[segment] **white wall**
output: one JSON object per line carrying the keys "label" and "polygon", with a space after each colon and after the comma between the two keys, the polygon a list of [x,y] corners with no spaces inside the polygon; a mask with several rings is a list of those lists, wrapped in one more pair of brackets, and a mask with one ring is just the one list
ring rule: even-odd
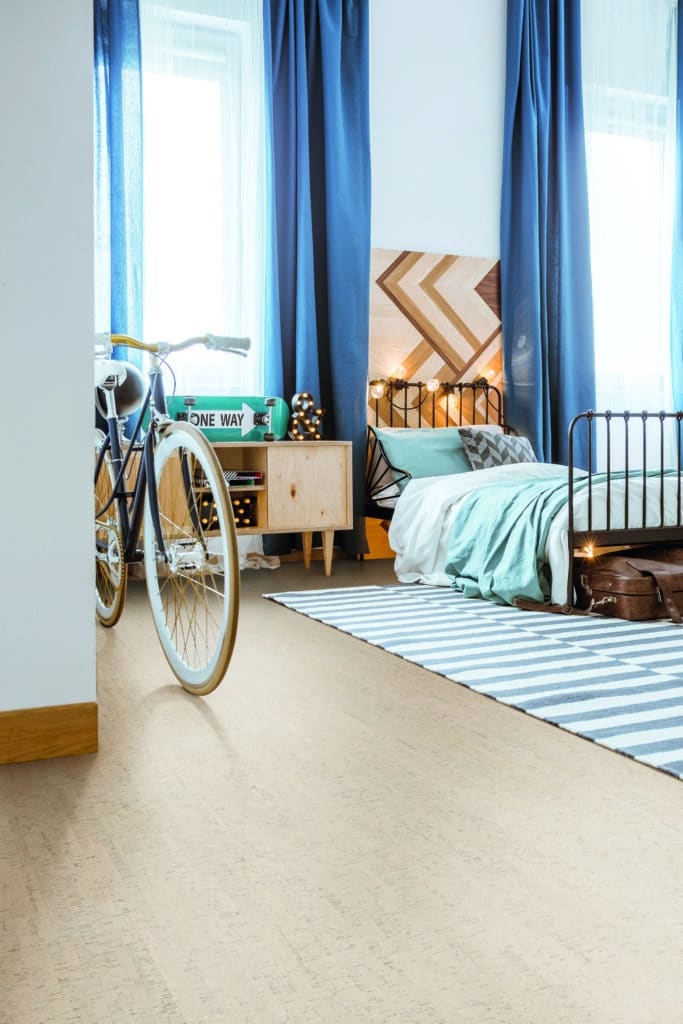
{"label": "white wall", "polygon": [[500,254],[499,229],[504,88],[506,0],[401,0],[370,0],[370,100],[373,190],[372,195],[372,246],[378,247],[495,258]]}
{"label": "white wall", "polygon": [[96,700],[92,538],[92,357],[93,311],[92,142],[92,0],[19,0],[3,3],[0,18],[0,314],[0,420],[2,424],[2,496],[0,510],[0,711]]}

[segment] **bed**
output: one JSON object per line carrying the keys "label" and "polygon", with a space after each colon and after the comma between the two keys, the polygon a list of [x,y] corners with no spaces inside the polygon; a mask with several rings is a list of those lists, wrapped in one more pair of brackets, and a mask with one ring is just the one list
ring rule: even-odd
{"label": "bed", "polygon": [[[530,445],[506,424],[501,393],[484,379],[427,389],[421,382],[383,382],[382,394],[375,387],[374,423],[368,427],[366,514],[384,519],[399,581],[456,587],[466,595],[511,604],[520,600],[568,612],[575,608],[573,577],[581,562],[609,549],[664,542],[683,544],[681,447],[683,412],[636,413],[586,412],[576,416],[569,429],[569,466],[538,463]],[[587,464],[600,467],[587,472],[576,465],[578,450],[587,455]]]}

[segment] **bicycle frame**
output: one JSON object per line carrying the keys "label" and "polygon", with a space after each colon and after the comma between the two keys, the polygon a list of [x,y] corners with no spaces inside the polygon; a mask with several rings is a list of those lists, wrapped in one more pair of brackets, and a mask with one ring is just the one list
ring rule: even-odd
{"label": "bicycle frame", "polygon": [[[149,374],[149,383],[145,397],[137,415],[137,422],[124,454],[119,427],[121,421],[116,410],[115,389],[120,377],[113,371],[97,385],[105,393],[107,432],[95,466],[95,480],[98,479],[105,453],[110,449],[115,476],[112,496],[109,503],[99,512],[104,512],[112,501],[116,501],[119,510],[123,545],[123,556],[126,563],[142,561],[143,554],[138,545],[143,520],[145,492],[149,497],[155,530],[160,550],[165,551],[159,521],[159,511],[155,484],[154,455],[158,433],[166,418],[166,404],[161,371],[161,361],[154,355]],[[127,490],[125,484],[133,458],[141,453],[133,491]],[[148,428],[141,444],[142,423],[149,410],[150,416]]]}
{"label": "bicycle frame", "polygon": [[[201,343],[212,349],[244,356],[251,345],[248,338],[208,335],[190,338],[178,344],[158,343],[152,347],[126,335],[112,335],[112,340],[146,350],[152,357],[148,388],[139,412],[135,430],[124,455],[119,428],[120,420],[116,406],[115,391],[117,384],[125,380],[125,367],[117,360],[96,360],[96,385],[105,393],[107,434],[95,466],[95,481],[97,481],[106,451],[110,449],[115,475],[112,497],[100,514],[116,500],[120,516],[124,561],[128,563],[142,561],[143,554],[138,547],[143,518],[145,493],[148,493],[156,537],[160,553],[167,556],[160,523],[154,465],[154,455],[159,434],[171,422],[168,416],[161,370],[164,355]],[[188,502],[188,510],[195,528],[201,537],[200,515],[188,464],[184,459],[181,466],[183,484]],[[125,485],[131,461],[136,453],[141,455],[133,491],[127,491]],[[149,425],[141,444],[140,440],[143,420],[149,411],[150,416]]]}

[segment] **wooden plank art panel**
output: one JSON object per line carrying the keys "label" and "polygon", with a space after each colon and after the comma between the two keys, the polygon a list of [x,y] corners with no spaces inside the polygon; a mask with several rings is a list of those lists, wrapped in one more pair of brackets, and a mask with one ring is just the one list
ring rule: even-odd
{"label": "wooden plank art panel", "polygon": [[[371,267],[370,328],[370,379],[402,376],[409,380],[471,381],[483,377],[502,390],[502,344],[500,310],[500,265],[497,259],[381,249],[373,249]],[[374,421],[374,409],[368,420]]]}

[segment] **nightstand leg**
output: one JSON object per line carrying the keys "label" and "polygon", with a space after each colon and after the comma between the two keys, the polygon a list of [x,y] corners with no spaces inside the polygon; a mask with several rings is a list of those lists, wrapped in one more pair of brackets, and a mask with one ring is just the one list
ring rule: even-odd
{"label": "nightstand leg", "polygon": [[301,533],[302,539],[302,543],[304,564],[306,569],[309,569],[311,564],[312,544],[313,535],[312,531],[307,531]]}
{"label": "nightstand leg", "polygon": [[325,575],[330,577],[332,568],[333,543],[334,537],[334,530],[323,530],[322,532],[324,567]]}

